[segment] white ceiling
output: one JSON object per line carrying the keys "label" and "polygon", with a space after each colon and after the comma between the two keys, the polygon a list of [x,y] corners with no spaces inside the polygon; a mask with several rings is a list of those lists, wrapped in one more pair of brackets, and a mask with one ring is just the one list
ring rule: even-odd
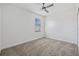
{"label": "white ceiling", "polygon": [[[41,15],[45,15],[45,16],[53,13],[52,12],[54,6],[48,8],[46,9],[50,12],[48,13],[47,14],[44,10],[40,9],[42,8],[42,3],[23,3],[19,4],[20,3],[16,4],[18,6],[26,9],[33,12]],[[51,3],[46,3],[45,6],[49,5]]]}
{"label": "white ceiling", "polygon": [[[77,4],[69,3],[54,3],[54,6],[48,8],[46,9],[50,12],[48,13],[47,14],[44,10],[40,9],[42,8],[42,3],[16,3],[18,4],[14,4],[20,7],[24,8],[28,10],[41,15],[46,15],[44,16],[50,15],[54,12],[56,11],[63,12],[59,9],[63,9],[66,10],[70,8],[72,8]],[[51,3],[46,3],[46,6],[50,4]]]}

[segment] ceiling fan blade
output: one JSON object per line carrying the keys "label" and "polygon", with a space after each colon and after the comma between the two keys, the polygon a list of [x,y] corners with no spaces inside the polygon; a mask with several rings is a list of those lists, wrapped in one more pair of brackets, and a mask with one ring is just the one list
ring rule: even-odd
{"label": "ceiling fan blade", "polygon": [[48,12],[45,8],[45,12],[47,12],[48,14]]}
{"label": "ceiling fan blade", "polygon": [[54,5],[55,4],[51,4],[47,6],[45,7],[48,8]]}

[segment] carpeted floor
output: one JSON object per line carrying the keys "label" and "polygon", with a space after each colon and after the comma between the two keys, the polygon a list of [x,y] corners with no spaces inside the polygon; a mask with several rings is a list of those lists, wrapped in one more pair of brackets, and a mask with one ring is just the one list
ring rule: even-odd
{"label": "carpeted floor", "polygon": [[76,56],[78,51],[77,50],[77,45],[65,42],[57,40],[45,38],[41,38],[41,39],[34,40],[20,45],[18,45],[14,47],[9,48],[2,50],[2,51],[1,55],[4,56]]}

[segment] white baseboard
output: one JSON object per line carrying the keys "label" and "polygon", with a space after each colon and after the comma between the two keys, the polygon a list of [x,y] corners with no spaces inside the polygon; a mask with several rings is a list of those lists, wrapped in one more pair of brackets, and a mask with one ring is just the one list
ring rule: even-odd
{"label": "white baseboard", "polygon": [[[60,40],[59,41],[67,42],[72,44],[76,44],[77,46],[77,43],[75,43],[68,41],[64,40]],[[54,38],[50,37],[47,37],[45,38],[52,39],[58,40],[59,39]]]}
{"label": "white baseboard", "polygon": [[12,47],[25,43],[29,42],[33,40],[36,40],[44,37],[39,37],[41,38],[36,38],[31,40],[25,41],[20,42],[9,45],[5,46],[7,47],[2,47],[2,49],[1,50]]}
{"label": "white baseboard", "polygon": [[[9,45],[5,46],[7,47],[2,47],[1,51],[2,50],[8,48],[13,47],[17,45],[18,45],[29,42],[33,40],[35,40],[43,38],[53,39],[54,38],[46,37],[39,37],[41,38],[36,38],[31,40],[25,41],[20,42]],[[62,41],[66,42],[68,41],[60,40],[58,41]],[[70,43],[71,43],[71,42],[67,42]],[[55,40],[57,40],[56,38]],[[72,44],[73,44],[74,43],[72,43]]]}

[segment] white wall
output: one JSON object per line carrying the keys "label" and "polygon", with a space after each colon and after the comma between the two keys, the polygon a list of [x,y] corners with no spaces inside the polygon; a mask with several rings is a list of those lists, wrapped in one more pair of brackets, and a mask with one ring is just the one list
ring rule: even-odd
{"label": "white wall", "polygon": [[[44,31],[44,26],[43,21],[44,21],[42,17],[42,16],[39,15],[26,10],[22,8],[20,8],[10,4],[5,4],[3,8],[3,33],[2,37],[3,35],[2,44],[2,48],[6,48],[9,47],[22,43],[30,41],[34,39],[40,38],[43,37]],[[46,17],[45,27],[46,37],[59,40],[64,41],[70,42],[73,43],[75,43],[76,45],[77,41],[77,18],[76,20],[77,16],[77,10],[75,9],[75,5],[73,4],[55,4],[53,7],[53,14],[49,16]],[[42,27],[41,28],[42,32],[34,32],[34,20],[37,16],[38,17],[40,18],[42,23]]]}
{"label": "white wall", "polygon": [[69,42],[77,44],[77,8],[75,6],[77,5],[73,4],[55,4],[55,7],[54,5],[52,12],[53,10],[53,14],[47,17],[46,20],[46,28],[45,26],[46,30],[46,34],[48,35],[45,35],[49,38],[50,38],[63,41]]}
{"label": "white wall", "polygon": [[[44,32],[43,27],[43,21],[42,16],[41,16],[37,14],[35,14],[31,12],[26,10],[19,7],[13,6],[15,5],[5,4],[3,8],[3,23],[4,21],[3,26],[3,37],[2,44],[2,48],[6,48],[9,47],[22,43],[36,39],[43,37]],[[34,28],[35,30],[34,23],[36,21],[34,21],[36,17],[40,18],[41,20],[41,25],[42,23],[41,28],[41,32],[35,32]]]}
{"label": "white wall", "polygon": [[1,20],[1,13],[2,15],[1,11],[2,7],[0,5],[0,52],[1,50],[1,40],[2,36],[1,38],[2,34],[1,36],[1,28],[2,30],[1,26],[2,28],[1,23],[2,23]]}
{"label": "white wall", "polygon": [[[78,47],[79,47],[79,9],[78,9]],[[79,5],[78,5],[79,6]],[[79,7],[78,7],[79,8]]]}

